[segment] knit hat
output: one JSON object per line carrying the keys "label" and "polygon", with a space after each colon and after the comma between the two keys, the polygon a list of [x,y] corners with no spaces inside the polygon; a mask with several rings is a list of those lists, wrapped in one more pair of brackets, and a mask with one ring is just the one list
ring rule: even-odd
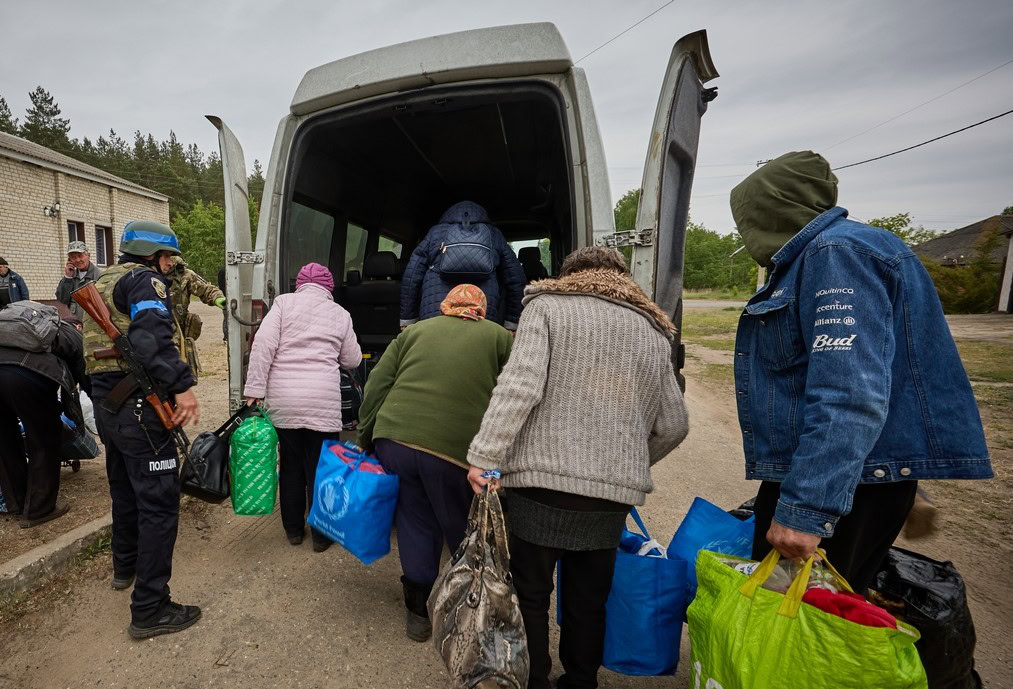
{"label": "knit hat", "polygon": [[0,265],[9,265],[5,258],[4,259],[1,255],[0,257]]}
{"label": "knit hat", "polygon": [[448,316],[453,316],[476,321],[484,319],[487,308],[487,299],[483,291],[477,286],[465,283],[458,285],[451,290],[440,306],[441,314]]}
{"label": "knit hat", "polygon": [[334,286],[334,280],[332,275],[328,268],[318,263],[308,263],[300,269],[296,281],[296,290],[308,283],[313,283],[322,286],[329,292],[333,292]]}

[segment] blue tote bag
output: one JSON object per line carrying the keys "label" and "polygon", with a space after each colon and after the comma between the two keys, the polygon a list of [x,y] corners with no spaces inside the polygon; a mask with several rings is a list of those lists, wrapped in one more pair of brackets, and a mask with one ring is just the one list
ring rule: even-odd
{"label": "blue tote bag", "polygon": [[695,595],[697,585],[696,574],[696,562],[699,551],[704,550],[750,559],[752,551],[754,524],[755,519],[751,516],[743,522],[712,503],[697,496],[679,527],[669,547],[669,555],[687,562],[688,588],[686,599],[687,608]]}
{"label": "blue tote bag", "polygon": [[[659,548],[652,548],[643,555],[638,554],[651,538],[636,509],[632,507],[631,514],[641,533],[624,530],[617,553],[612,585],[606,607],[606,626],[603,660],[604,667],[622,674],[642,676],[674,675],[678,665],[685,604],[687,567],[685,561],[655,556],[665,554]],[[561,614],[562,587],[557,587],[557,614]]]}
{"label": "blue tote bag", "polygon": [[390,536],[398,493],[398,477],[384,472],[374,458],[361,452],[351,451],[348,446],[333,440],[324,440],[322,447],[316,473],[312,506],[308,519],[308,524],[339,544],[367,565],[386,555],[390,550]]}

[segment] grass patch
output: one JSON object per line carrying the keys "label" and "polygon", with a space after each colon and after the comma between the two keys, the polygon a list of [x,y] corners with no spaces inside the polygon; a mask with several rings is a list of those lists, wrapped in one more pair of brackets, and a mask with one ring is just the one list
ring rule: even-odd
{"label": "grass patch", "polygon": [[709,336],[694,340],[693,344],[698,344],[711,349],[726,351],[734,351],[735,345],[735,338],[721,335],[716,336]]}
{"label": "grass patch", "polygon": [[684,341],[699,342],[702,337],[718,335],[733,336],[737,328],[739,317],[740,309],[727,310],[707,309],[685,309],[683,314],[681,334]]}
{"label": "grass patch", "polygon": [[969,377],[972,381],[1001,382],[1013,382],[1013,345],[972,340],[957,340],[956,343]]}
{"label": "grass patch", "polygon": [[686,290],[683,294],[683,299],[722,300],[732,300],[743,301],[752,296],[753,292],[743,289],[741,290]]}
{"label": "grass patch", "polygon": [[730,388],[734,388],[734,368],[733,364],[717,364],[709,363],[704,365],[702,372],[696,377],[711,383],[728,386]]}

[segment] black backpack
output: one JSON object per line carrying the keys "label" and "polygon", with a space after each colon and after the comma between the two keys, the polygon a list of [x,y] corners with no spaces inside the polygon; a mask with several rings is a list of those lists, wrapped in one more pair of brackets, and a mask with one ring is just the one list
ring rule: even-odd
{"label": "black backpack", "polygon": [[463,224],[456,223],[449,226],[446,232],[435,267],[443,279],[453,284],[472,283],[481,283],[495,272],[497,264],[497,259],[493,246],[493,228],[485,223],[471,224],[467,222]]}

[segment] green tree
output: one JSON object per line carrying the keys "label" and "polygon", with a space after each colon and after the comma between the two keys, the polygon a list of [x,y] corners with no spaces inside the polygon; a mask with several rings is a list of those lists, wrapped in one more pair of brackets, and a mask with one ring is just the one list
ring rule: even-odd
{"label": "green tree", "polygon": [[18,118],[13,118],[12,113],[6,100],[0,95],[0,132],[16,135],[19,133],[18,122]]}
{"label": "green tree", "polygon": [[640,198],[641,190],[638,188],[626,192],[619,200],[614,207],[615,227],[617,231],[623,231],[635,229],[636,216]]}
{"label": "green tree", "polygon": [[1001,214],[1004,215],[1013,215],[1013,205],[1004,208]]}
{"label": "green tree", "polygon": [[69,137],[70,119],[60,117],[61,111],[53,96],[41,86],[37,86],[29,95],[31,106],[27,109],[25,120],[19,131],[20,136],[48,148],[62,152],[67,153],[73,150]]}
{"label": "green tree", "polygon": [[895,234],[903,241],[910,246],[914,246],[930,240],[940,236],[941,232],[926,229],[922,226],[911,226],[911,213],[900,213],[895,215],[881,218],[877,218],[867,221],[867,224],[885,229]]}
{"label": "green tree", "polygon": [[258,207],[262,198],[265,184],[265,180],[262,168],[259,160],[255,159],[253,165],[253,171],[248,178],[248,190],[250,198],[256,201]]}
{"label": "green tree", "polygon": [[757,266],[747,252],[741,249],[743,245],[741,238],[737,233],[723,235],[708,229],[700,224],[690,221],[687,226],[684,259],[684,287],[689,290],[712,289],[727,289],[736,293],[740,291],[751,292],[755,286]]}

